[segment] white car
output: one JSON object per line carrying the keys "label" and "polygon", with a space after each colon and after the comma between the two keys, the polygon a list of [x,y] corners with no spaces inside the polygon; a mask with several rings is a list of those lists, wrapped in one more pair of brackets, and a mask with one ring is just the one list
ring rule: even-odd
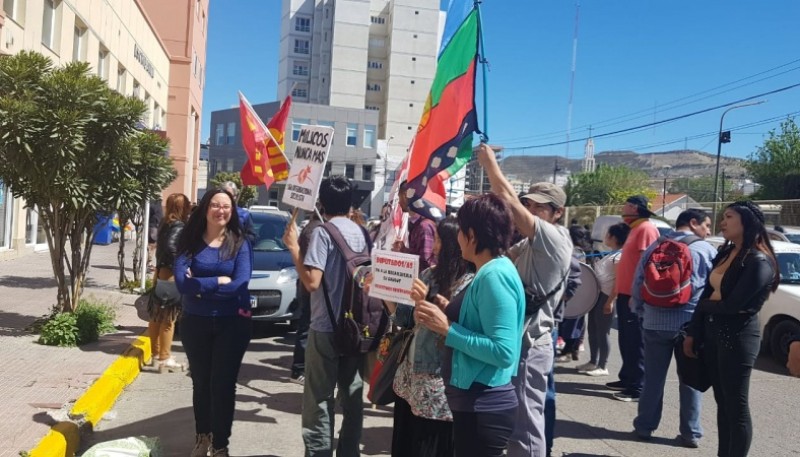
{"label": "white car", "polygon": [[[769,351],[774,359],[783,366],[787,362],[788,356],[787,348],[790,335],[800,333],[800,245],[781,241],[770,241],[776,254],[781,276],[779,287],[775,293],[771,294],[759,314],[762,330],[762,349]],[[705,239],[715,247],[719,247],[726,241],[720,237],[711,237]]]}

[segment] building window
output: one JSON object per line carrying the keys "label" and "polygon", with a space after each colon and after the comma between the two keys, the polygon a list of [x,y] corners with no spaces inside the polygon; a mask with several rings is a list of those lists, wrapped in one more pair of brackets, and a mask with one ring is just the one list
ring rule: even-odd
{"label": "building window", "polygon": [[156,130],[162,130],[161,119],[161,109],[158,103],[154,103],[153,116],[153,129]]}
{"label": "building window", "polygon": [[98,56],[97,73],[100,78],[106,80],[108,79],[108,68],[109,52],[102,44],[98,52]]}
{"label": "building window", "polygon": [[324,171],[324,177],[326,177],[330,176],[332,169],[332,164],[331,162],[327,162]]}
{"label": "building window", "polygon": [[72,61],[86,61],[86,53],[87,29],[81,24],[79,24],[77,18],[74,29]]}
{"label": "building window", "polygon": [[234,163],[234,159],[232,158],[228,158],[226,161],[226,170],[229,171],[235,171]]}
{"label": "building window", "polygon": [[368,83],[367,86],[367,91],[372,91],[379,92],[381,91],[381,87],[380,84],[374,83],[372,84]]}
{"label": "building window", "polygon": [[371,16],[371,23],[376,24],[385,24],[385,18],[380,16]]}
{"label": "building window", "polygon": [[236,129],[237,125],[236,122],[229,122],[227,128],[227,135],[226,144],[233,144],[235,143],[236,135]]}
{"label": "building window", "polygon": [[125,67],[118,65],[117,78],[116,89],[118,93],[125,95],[126,85],[126,75],[127,73]]}
{"label": "building window", "polygon": [[294,52],[298,54],[302,54],[307,55],[309,54],[309,40],[295,39],[294,44]]}
{"label": "building window", "polygon": [[381,38],[370,38],[369,41],[369,46],[372,47],[381,47],[381,48],[385,46],[385,39]]}
{"label": "building window", "polygon": [[8,17],[18,22],[19,23],[23,23],[22,17],[24,9],[20,3],[24,0],[3,0],[3,9]]}
{"label": "building window", "polygon": [[140,96],[140,84],[134,78],[133,85],[133,91],[132,95],[137,98],[141,97]]}
{"label": "building window", "polygon": [[418,36],[419,35],[415,34],[413,36],[414,39],[418,38]]}
{"label": "building window", "polygon": [[363,147],[368,148],[374,148],[376,140],[376,127],[373,125],[364,125],[364,136]]}
{"label": "building window", "polygon": [[355,179],[355,165],[351,164],[346,164],[345,167],[345,176],[349,179]]}
{"label": "building window", "polygon": [[409,107],[414,107],[414,104],[413,103],[409,103]]}
{"label": "building window", "polygon": [[295,30],[301,32],[310,32],[311,24],[311,19],[303,17],[297,17],[295,20]]}
{"label": "building window", "polygon": [[383,67],[382,62],[378,61],[369,61],[368,64],[368,68],[379,69],[380,69]]}
{"label": "building window", "polygon": [[292,97],[306,98],[308,97],[308,93],[307,88],[303,87],[295,87],[292,92]]}
{"label": "building window", "polygon": [[347,126],[346,145],[352,147],[357,145],[357,138],[358,124],[349,124],[348,122]]}
{"label": "building window", "polygon": [[371,105],[367,105],[366,104],[365,109],[375,111],[379,111],[379,107]]}
{"label": "building window", "polygon": [[216,135],[215,144],[218,145],[223,145],[225,140],[225,125],[223,124],[217,124],[216,127]]}
{"label": "building window", "polygon": [[362,168],[362,180],[366,181],[370,181],[372,180],[372,176],[373,166],[371,165],[363,165]]}
{"label": "building window", "polygon": [[308,62],[295,61],[293,65],[293,75],[300,76],[309,76],[309,66]]}
{"label": "building window", "polygon": [[308,119],[293,119],[292,124],[292,140],[297,141],[299,137],[301,128],[304,125],[308,125],[311,121]]}
{"label": "building window", "polygon": [[57,28],[57,14],[58,0],[44,0],[44,6],[42,28],[42,43],[50,49],[55,50],[57,42],[58,31]]}
{"label": "building window", "polygon": [[416,60],[416,57],[412,57],[411,60],[414,62],[416,62],[417,58]]}
{"label": "building window", "polygon": [[276,190],[270,190],[269,192],[268,201],[268,205],[274,206],[278,206],[279,202],[279,192]]}

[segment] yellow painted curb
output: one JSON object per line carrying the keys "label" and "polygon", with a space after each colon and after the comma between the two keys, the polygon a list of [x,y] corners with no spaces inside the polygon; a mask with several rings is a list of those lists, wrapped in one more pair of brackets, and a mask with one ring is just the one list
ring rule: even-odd
{"label": "yellow painted curb", "polygon": [[[89,426],[94,427],[102,417],[113,405],[125,387],[131,383],[139,374],[142,364],[151,358],[151,348],[149,336],[141,335],[134,340],[130,347],[107,368],[103,373],[76,402],[70,412],[71,416],[82,417]],[[72,457],[78,450],[80,443],[80,433],[77,424],[70,422],[59,422],[53,426],[47,434],[30,453],[30,457]]]}

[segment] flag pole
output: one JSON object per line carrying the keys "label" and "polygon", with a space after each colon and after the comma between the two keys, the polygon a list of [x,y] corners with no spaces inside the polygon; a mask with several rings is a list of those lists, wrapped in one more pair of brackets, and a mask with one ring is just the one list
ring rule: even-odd
{"label": "flag pole", "polygon": [[483,128],[481,134],[481,142],[485,143],[489,141],[488,132],[488,81],[487,76],[489,63],[485,56],[485,51],[483,35],[483,23],[480,5],[483,0],[476,0],[474,4],[477,11],[478,25],[479,53],[478,60],[482,67],[483,102],[483,109],[484,113],[483,118]]}

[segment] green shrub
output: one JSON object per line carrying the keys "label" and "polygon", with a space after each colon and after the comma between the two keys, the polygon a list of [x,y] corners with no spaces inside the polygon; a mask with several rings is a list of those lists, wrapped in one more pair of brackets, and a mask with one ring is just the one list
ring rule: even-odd
{"label": "green shrub", "polygon": [[115,331],[114,323],[115,315],[114,310],[105,304],[92,302],[82,299],[75,313],[62,313],[52,316],[42,327],[39,342],[45,345],[68,347],[75,346],[97,341],[101,335]]}
{"label": "green shrub", "polygon": [[[121,288],[121,290],[131,293],[135,293],[135,291],[139,289],[140,285],[140,281],[128,280]],[[145,286],[146,292],[149,292],[154,286],[152,278],[148,276],[145,281]]]}
{"label": "green shrub", "polygon": [[85,300],[81,300],[79,307],[75,312],[77,328],[77,340],[79,345],[97,341],[100,335],[113,332],[116,330],[114,326],[115,313],[113,309],[104,304],[89,302]]}
{"label": "green shrub", "polygon": [[46,345],[65,347],[72,347],[78,345],[78,337],[77,316],[72,313],[61,313],[54,316],[50,319],[42,326],[39,343]]}

